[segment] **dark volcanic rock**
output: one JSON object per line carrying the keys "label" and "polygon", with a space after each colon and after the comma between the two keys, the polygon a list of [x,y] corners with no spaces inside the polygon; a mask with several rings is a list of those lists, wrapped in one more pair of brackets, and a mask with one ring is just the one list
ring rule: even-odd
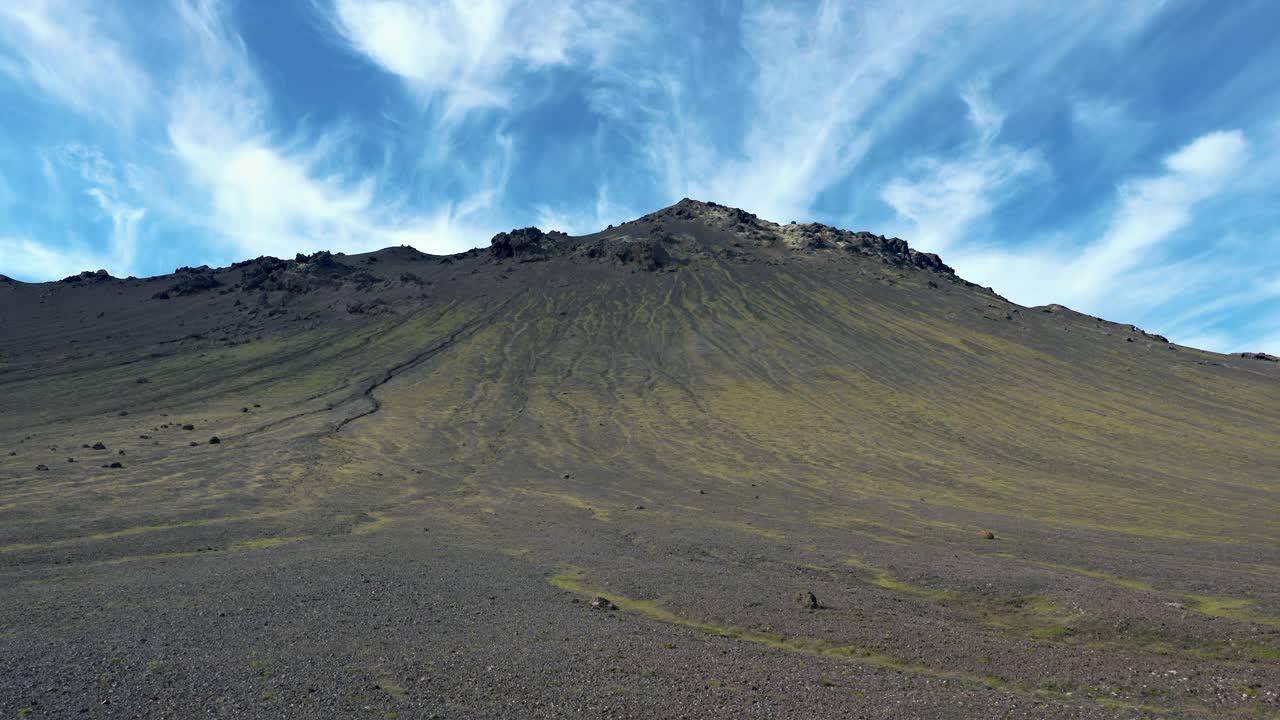
{"label": "dark volcanic rock", "polygon": [[35,466],[35,470],[38,471],[47,471],[50,469],[44,464],[39,464]]}
{"label": "dark volcanic rock", "polygon": [[896,237],[891,238],[866,232],[852,232],[828,227],[831,247],[841,247],[847,251],[879,256],[885,260],[894,264],[911,266],[947,275],[955,274],[953,269],[945,264],[937,254],[921,252],[910,248],[906,241]]}
{"label": "dark volcanic rock", "polygon": [[182,277],[162,294],[184,296],[196,294],[219,287],[223,284],[215,277],[212,269],[205,265],[197,268],[185,267],[177,269],[176,273]]}
{"label": "dark volcanic rock", "polygon": [[107,449],[104,443],[99,441],[94,443],[90,448],[97,450],[103,450]]}
{"label": "dark volcanic rock", "polygon": [[349,314],[360,315],[375,315],[392,312],[392,309],[386,301],[381,298],[375,298],[368,300],[364,300],[350,303],[346,306],[346,310]]}
{"label": "dark volcanic rock", "polygon": [[616,605],[611,601],[609,599],[602,596],[597,596],[590,603],[591,607],[603,610],[607,610],[609,611],[616,610]]}
{"label": "dark volcanic rock", "polygon": [[660,240],[649,238],[624,245],[616,255],[621,262],[638,264],[645,270],[657,270],[672,264],[672,257]]}
{"label": "dark volcanic rock", "polygon": [[342,263],[329,251],[322,251],[309,255],[298,254],[292,262],[264,255],[254,260],[238,263],[232,266],[242,270],[241,288],[245,291],[280,291],[294,293],[306,293],[321,287],[332,286],[353,270]]}
{"label": "dark volcanic rock", "polygon": [[60,282],[69,283],[80,283],[87,282],[98,283],[108,281],[113,279],[111,275],[104,269],[100,269],[96,271],[84,271],[76,275],[65,277]]}
{"label": "dark volcanic rock", "polygon": [[491,239],[490,252],[497,259],[518,258],[525,260],[545,259],[551,254],[555,240],[565,237],[562,233],[545,233],[538,228],[533,226],[497,234]]}
{"label": "dark volcanic rock", "polygon": [[272,289],[266,287],[273,279],[274,274],[281,271],[287,267],[285,261],[269,256],[261,256],[255,259],[236,263],[231,267],[242,269],[242,286],[245,290],[264,289]]}
{"label": "dark volcanic rock", "polygon": [[1274,362],[1280,362],[1280,357],[1273,356],[1262,352],[1242,352],[1238,354],[1240,358],[1259,360]]}

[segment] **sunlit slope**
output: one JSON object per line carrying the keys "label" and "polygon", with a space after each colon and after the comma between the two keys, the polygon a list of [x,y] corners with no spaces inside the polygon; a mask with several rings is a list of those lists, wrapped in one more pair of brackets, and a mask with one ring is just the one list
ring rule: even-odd
{"label": "sunlit slope", "polygon": [[[769,267],[719,265],[696,271],[617,277],[610,273],[581,273],[574,281],[512,296],[493,320],[384,388],[381,411],[352,425],[333,442],[360,446],[379,461],[405,461],[452,477],[465,465],[473,482],[501,487],[571,486],[600,507],[626,507],[639,497],[687,496],[691,488],[748,494],[751,483],[786,489],[787,500],[769,512],[799,522],[857,522],[861,500],[918,501],[1061,526],[1214,542],[1267,540],[1275,530],[1276,484],[1269,468],[1280,467],[1280,387],[1273,373],[1222,367],[1209,356],[1139,337],[1139,343],[1079,317],[1025,310],[1006,321],[1007,304],[964,287],[929,288],[921,276],[902,276],[891,284],[824,266]],[[553,276],[553,266],[521,271]]]}
{"label": "sunlit slope", "polygon": [[[819,257],[777,265],[705,260],[673,272],[646,273],[564,260],[480,268],[504,279],[342,328],[290,329],[247,344],[87,360],[4,378],[6,436],[18,439],[25,427],[60,457],[98,440],[129,451],[124,472],[39,475],[40,487],[6,495],[3,511],[57,525],[69,520],[53,501],[72,507],[86,528],[111,527],[137,512],[160,524],[206,516],[227,502],[237,517],[284,512],[343,493],[353,494],[355,516],[381,501],[459,486],[478,494],[515,491],[568,495],[603,510],[674,498],[697,505],[696,490],[746,497],[767,486],[773,502],[761,512],[771,522],[892,532],[888,509],[920,504],[1057,527],[1212,543],[1275,541],[1280,387],[1274,366],[1170,347],[1130,329],[1058,309],[1021,309],[974,287],[933,282],[928,274]],[[0,458],[8,475],[30,476],[31,454]],[[150,428],[198,420],[194,435]],[[203,444],[212,433],[222,435],[220,448]]]}

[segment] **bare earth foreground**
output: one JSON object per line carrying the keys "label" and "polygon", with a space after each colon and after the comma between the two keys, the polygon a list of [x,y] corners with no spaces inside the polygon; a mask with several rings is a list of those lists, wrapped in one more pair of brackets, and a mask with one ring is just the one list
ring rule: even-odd
{"label": "bare earth foreground", "polygon": [[529,230],[499,235],[489,249],[444,258],[395,247],[367,255],[268,259],[141,280],[92,275],[33,286],[0,278],[0,717],[99,718],[851,717],[878,718],[1278,718],[1280,701],[1280,362],[1207,353],[1061,307],[1023,308],[959,279],[940,261],[893,240],[816,225],[776,225],[728,207],[685,201],[633,222],[579,239]]}

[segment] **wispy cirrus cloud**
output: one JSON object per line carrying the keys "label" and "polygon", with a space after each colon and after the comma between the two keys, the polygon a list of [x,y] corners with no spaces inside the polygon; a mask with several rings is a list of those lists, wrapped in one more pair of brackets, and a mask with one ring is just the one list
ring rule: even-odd
{"label": "wispy cirrus cloud", "polygon": [[919,158],[909,163],[908,175],[893,177],[879,195],[909,227],[897,233],[912,238],[912,244],[929,251],[943,252],[960,239],[974,222],[987,216],[1009,191],[1011,184],[1044,168],[1037,152],[998,143],[997,139],[1005,119],[1005,114],[992,103],[981,83],[970,83],[960,93],[976,136],[969,146],[946,158],[930,157]]}
{"label": "wispy cirrus cloud", "polygon": [[[633,116],[642,126],[650,160],[670,197],[704,197],[747,207],[764,215],[784,219],[806,216],[815,198],[851,171],[871,145],[886,91],[926,52],[931,40],[956,18],[952,12],[916,13],[884,5],[856,5],[824,0],[811,7],[791,4],[751,3],[739,19],[746,83],[739,97],[709,97],[700,86],[683,81],[677,71],[667,67],[641,81],[651,90],[636,99],[642,107],[628,107],[618,114]],[[724,102],[737,103],[744,124],[729,148],[716,140],[717,128],[707,122],[707,105]],[[715,62],[716,58],[696,58],[694,62]],[[662,111],[651,110],[656,102]]]}
{"label": "wispy cirrus cloud", "polygon": [[6,275],[19,279],[35,277],[53,279],[77,273],[87,268],[105,268],[111,264],[111,259],[84,245],[68,244],[53,245],[47,242],[37,242],[28,237],[0,236],[0,269]]}
{"label": "wispy cirrus cloud", "polygon": [[1017,302],[1031,305],[1061,303],[1089,313],[1134,321],[1155,316],[1155,311],[1175,300],[1208,294],[1217,295],[1216,306],[1169,315],[1162,330],[1225,350],[1231,333],[1201,334],[1188,329],[1186,322],[1209,312],[1269,299],[1261,286],[1241,291],[1241,285],[1256,268],[1242,268],[1229,238],[1217,238],[1190,257],[1178,257],[1171,252],[1179,233],[1194,225],[1197,207],[1225,191],[1250,160],[1249,144],[1240,130],[1224,130],[1205,133],[1164,157],[1160,174],[1130,178],[1118,187],[1112,210],[1100,235],[1082,244],[1071,240],[1079,234],[1061,233],[1047,241],[1022,244],[1015,248],[971,247],[959,249],[948,257],[967,278],[996,287]]}
{"label": "wispy cirrus cloud", "polygon": [[489,157],[473,176],[473,192],[415,208],[380,184],[376,173],[359,172],[346,150],[351,143],[350,131],[341,127],[310,136],[300,132],[282,137],[271,126],[269,99],[238,36],[227,27],[224,8],[218,3],[182,6],[185,30],[200,49],[200,61],[184,69],[169,106],[168,137],[174,153],[198,195],[195,206],[204,208],[203,224],[233,244],[236,253],[286,254],[292,251],[320,249],[366,251],[390,245],[411,244],[432,252],[465,250],[478,228],[467,225],[479,214],[495,208],[509,172],[513,148],[510,138],[497,138],[496,145],[504,150]]}
{"label": "wispy cirrus cloud", "polygon": [[[100,115],[106,124],[96,137],[102,143],[136,148],[112,161],[98,143],[69,142],[42,156],[44,180],[61,206],[105,228],[105,241],[12,234],[4,240],[0,266],[22,279],[49,279],[87,268],[103,267],[116,274],[140,273],[138,246],[148,238],[197,229],[205,241],[196,258],[203,261],[321,249],[363,251],[394,244],[412,244],[432,252],[464,250],[494,230],[492,217],[500,203],[516,147],[509,136],[497,136],[490,147],[497,149],[451,183],[452,193],[435,201],[411,200],[379,179],[379,169],[360,165],[350,153],[360,131],[340,125],[313,132],[281,128],[268,93],[241,37],[230,27],[230,6],[216,0],[174,0],[170,16],[157,18],[187,51],[169,68],[145,68],[124,49],[134,37],[107,34],[124,32],[74,4],[39,3],[20,9],[0,9],[0,34],[17,42],[0,69],[36,89],[41,96],[81,114]],[[162,132],[137,143],[138,116],[145,107],[149,124]]]}
{"label": "wispy cirrus cloud", "polygon": [[125,49],[106,32],[106,26],[120,21],[102,13],[104,6],[73,0],[61,2],[34,0],[30,2],[6,3],[0,7],[0,72],[20,82],[32,84],[49,96],[81,113],[103,117],[113,121],[128,121],[143,108],[152,90],[148,75],[140,71]]}
{"label": "wispy cirrus cloud", "polygon": [[514,79],[520,75],[581,60],[590,67],[608,57],[618,35],[641,22],[624,3],[595,0],[538,2],[523,0],[486,0],[435,2],[420,0],[335,0],[330,14],[332,23],[351,48],[391,74],[397,76],[425,100],[441,102],[443,121],[455,121],[473,109],[507,107],[522,88]]}
{"label": "wispy cirrus cloud", "polygon": [[558,230],[573,235],[581,235],[593,233],[612,225],[619,224],[638,217],[641,213],[614,200],[607,184],[601,184],[597,189],[594,202],[588,205],[575,205],[571,210],[559,209],[546,204],[535,207],[537,225],[544,230]]}
{"label": "wispy cirrus cloud", "polygon": [[1180,337],[1248,346],[1280,334],[1280,299],[1266,290],[1276,268],[1275,154],[1280,151],[1280,100],[1267,69],[1280,61],[1280,52],[1253,31],[1280,21],[1280,10],[1254,4],[1219,7],[1153,2],[1030,5],[1009,0],[967,5],[935,0],[678,2],[482,0],[312,0],[302,3],[241,3],[234,0],[161,0],[145,9],[77,0],[33,0],[0,8],[0,268],[25,279],[45,279],[102,266],[120,275],[322,248],[356,251],[400,242],[439,252],[481,244],[496,230],[533,223],[583,234],[689,196],[729,203],[777,220],[811,220],[900,235],[1016,299],[1064,302]]}

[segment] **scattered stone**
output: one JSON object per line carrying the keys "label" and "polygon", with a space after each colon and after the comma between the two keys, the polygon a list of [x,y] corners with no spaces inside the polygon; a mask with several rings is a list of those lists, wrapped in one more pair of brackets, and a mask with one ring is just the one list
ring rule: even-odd
{"label": "scattered stone", "polygon": [[17,454],[17,452],[15,451],[11,451],[9,454],[9,456],[16,456]]}
{"label": "scattered stone", "polygon": [[50,469],[44,464],[39,464],[35,466],[35,470],[38,471],[47,471]]}
{"label": "scattered stone", "polygon": [[114,469],[122,468],[124,467],[122,463],[118,462],[111,462],[108,467]]}
{"label": "scattered stone", "polygon": [[209,441],[209,444],[213,445],[220,444],[221,442],[220,438],[216,436],[212,436]]}
{"label": "scattered stone", "polygon": [[127,416],[129,413],[123,410],[118,413],[118,416],[122,416],[120,417]]}
{"label": "scattered stone", "polygon": [[818,609],[821,607],[815,595],[809,590],[798,591],[794,597],[794,601],[797,607],[804,609]]}
{"label": "scattered stone", "polygon": [[641,505],[636,505],[634,509],[637,510],[644,510],[645,508],[645,506]]}
{"label": "scattered stone", "polygon": [[183,424],[182,429],[187,431],[191,431],[195,429],[195,426],[192,424]]}
{"label": "scattered stone", "polygon": [[249,408],[247,407],[242,407],[240,411],[243,413],[245,413],[249,412]]}
{"label": "scattered stone", "polygon": [[94,443],[91,447],[96,450],[106,450],[107,448],[104,443],[99,441]]}
{"label": "scattered stone", "polygon": [[982,529],[979,533],[980,537],[987,540],[994,540],[996,537],[994,533],[988,529]]}
{"label": "scattered stone", "polygon": [[148,378],[144,377],[138,377],[135,382],[138,384],[146,384],[150,382]]}
{"label": "scattered stone", "polygon": [[189,446],[194,447],[198,446],[198,443],[194,441],[189,442]]}
{"label": "scattered stone", "polygon": [[75,458],[71,457],[68,457],[67,460],[70,463],[74,463],[76,462]]}
{"label": "scattered stone", "polygon": [[617,609],[616,605],[611,601],[609,599],[602,596],[596,596],[591,602],[591,607],[598,609],[609,611],[612,611]]}

